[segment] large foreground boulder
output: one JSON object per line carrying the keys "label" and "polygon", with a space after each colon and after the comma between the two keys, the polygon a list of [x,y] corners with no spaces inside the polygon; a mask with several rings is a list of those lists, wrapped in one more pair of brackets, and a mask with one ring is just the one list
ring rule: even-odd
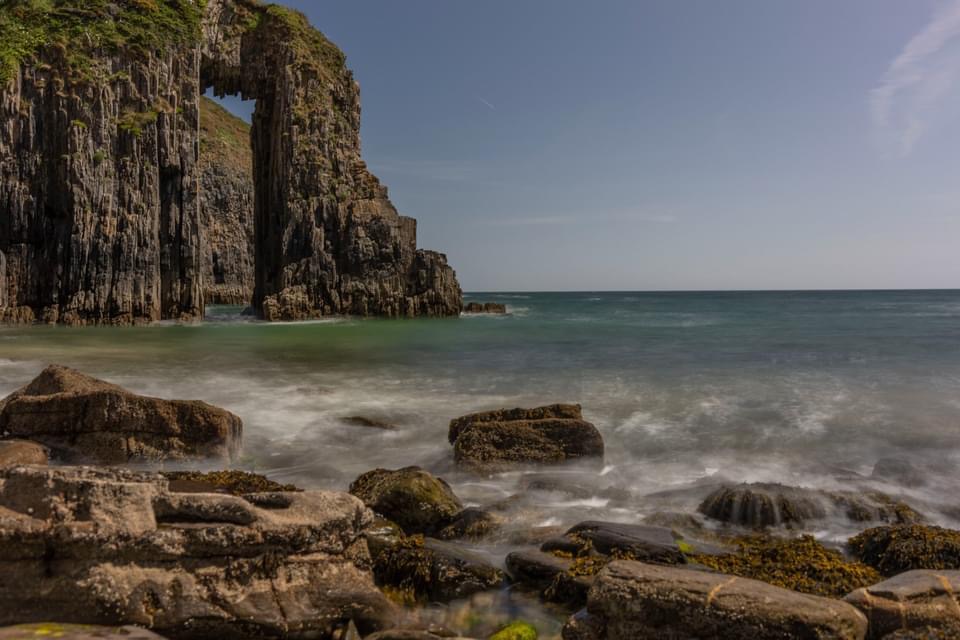
{"label": "large foreground boulder", "polygon": [[51,365],[29,384],[13,393],[0,403],[0,432],[4,437],[28,439],[49,447],[55,457],[68,461],[87,461],[103,464],[116,464],[139,460],[204,458],[233,459],[239,455],[242,433],[242,421],[232,413],[200,401],[165,400],[137,395],[117,386],[63,366]]}
{"label": "large foreground boulder", "polygon": [[[863,611],[869,620],[870,639],[882,638],[896,631],[915,631],[940,630],[948,633],[944,637],[955,638],[960,636],[960,605],[957,594],[960,589],[960,571],[940,571],[916,570],[904,573],[875,585],[859,589],[848,595],[845,600]],[[932,631],[930,637],[939,637]]]}
{"label": "large foreground boulder", "polygon": [[172,492],[162,475],[78,467],[54,468],[25,466],[0,469],[0,625],[53,620],[82,624],[145,626],[171,638],[326,637],[351,619],[364,634],[390,625],[394,609],[374,585],[365,534],[374,517],[358,499],[344,493],[314,491],[253,493],[242,496]]}
{"label": "large foreground boulder", "polygon": [[511,468],[523,463],[553,464],[584,458],[603,459],[604,443],[601,435],[594,425],[583,419],[580,405],[553,405],[540,408],[500,410],[467,415],[450,422],[449,439],[453,445],[455,461],[462,466],[482,472],[492,472]]}
{"label": "large foreground boulder", "polygon": [[630,561],[618,561],[610,564],[601,572],[589,592],[586,613],[574,617],[564,629],[564,640],[652,640],[661,638],[711,640],[791,640],[799,638],[847,640],[858,640],[866,637],[867,620],[855,607],[843,602],[794,592],[757,581],[688,569],[653,565]]}

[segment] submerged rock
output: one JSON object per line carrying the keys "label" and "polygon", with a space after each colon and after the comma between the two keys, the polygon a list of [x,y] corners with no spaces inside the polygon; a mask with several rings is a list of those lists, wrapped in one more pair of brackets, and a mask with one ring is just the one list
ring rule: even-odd
{"label": "submerged rock", "polygon": [[849,540],[848,545],[853,554],[861,561],[877,569],[881,574],[889,576],[916,569],[947,570],[960,570],[960,531],[933,526],[921,525],[902,525],[877,527],[866,530]]}
{"label": "submerged rock", "polygon": [[594,425],[583,420],[580,405],[553,405],[532,409],[501,410],[469,415],[453,420],[449,429],[449,438],[454,446],[454,458],[459,465],[483,472],[488,472],[506,469],[525,463],[554,464],[577,459],[602,459],[604,450],[603,438]]}
{"label": "submerged rock", "polygon": [[465,313],[472,313],[477,314],[481,313],[494,314],[506,314],[507,310],[506,305],[501,303],[488,302],[484,303],[474,302],[470,302],[465,305],[463,311]]}
{"label": "submerged rock", "polygon": [[433,533],[448,525],[462,511],[462,504],[447,483],[418,467],[413,466],[397,470],[377,469],[364,473],[350,485],[350,493],[358,497],[370,508],[401,526],[406,533]]}
{"label": "submerged rock", "polygon": [[46,448],[38,443],[26,440],[6,440],[0,442],[0,466],[7,466],[20,464],[43,465],[48,464],[48,452]]}
{"label": "submerged rock", "polygon": [[875,463],[871,477],[878,480],[892,482],[908,487],[917,487],[924,486],[927,481],[924,471],[907,458],[888,457],[882,458]]}
{"label": "submerged rock", "polygon": [[394,424],[378,419],[361,416],[348,416],[340,418],[340,422],[347,425],[386,430],[394,430],[397,428]]}
{"label": "submerged rock", "polygon": [[574,617],[564,629],[564,639],[569,640],[636,640],[642,638],[712,638],[728,640],[785,640],[789,638],[829,638],[839,640],[862,640],[867,633],[867,622],[862,613],[845,602],[797,593],[754,580],[682,568],[653,565],[630,561],[617,561],[606,566],[590,590],[585,614]]}
{"label": "submerged rock", "polygon": [[871,639],[883,638],[894,632],[902,632],[895,638],[960,638],[960,602],[957,595],[960,590],[960,571],[942,571],[916,570],[904,573],[874,585],[856,590],[844,599],[865,613],[869,623]]}
{"label": "submerged rock", "polygon": [[0,432],[10,437],[31,439],[50,448],[54,456],[69,461],[88,461],[104,464],[118,464],[138,460],[216,458],[229,461],[237,457],[241,447],[242,421],[232,413],[200,401],[164,400],[135,394],[122,388],[66,367],[51,364],[30,383],[0,402]]}
{"label": "submerged rock", "polygon": [[922,517],[906,505],[884,494],[873,492],[868,493],[832,492],[766,483],[753,483],[719,487],[707,496],[698,507],[698,511],[711,518],[729,524],[753,528],[802,525],[811,521],[822,520],[832,516],[841,517],[857,522],[883,522],[902,523],[920,521]]}
{"label": "submerged rock", "polygon": [[173,637],[285,637],[301,634],[326,636],[352,619],[363,633],[388,626],[395,610],[374,585],[364,533],[374,517],[359,500],[347,494],[321,491],[253,494],[247,499],[228,495],[171,493],[161,475],[79,467],[17,467],[0,469],[0,575],[17,576],[17,581],[0,580],[0,624],[56,619],[85,624],[116,625],[139,624]]}
{"label": "submerged rock", "polygon": [[511,623],[502,629],[490,636],[488,640],[538,640],[538,634],[536,628],[528,623],[520,621]]}

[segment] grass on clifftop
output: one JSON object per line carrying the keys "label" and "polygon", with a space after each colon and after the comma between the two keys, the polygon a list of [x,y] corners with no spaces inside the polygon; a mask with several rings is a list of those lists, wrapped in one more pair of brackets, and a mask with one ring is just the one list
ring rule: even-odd
{"label": "grass on clifftop", "polygon": [[245,167],[252,167],[252,156],[250,136],[250,125],[225,109],[215,101],[203,96],[200,103],[200,129],[201,161],[215,160]]}
{"label": "grass on clifftop", "polygon": [[72,71],[82,78],[87,76],[92,66],[92,54],[100,50],[112,53],[126,51],[140,54],[195,40],[199,37],[204,0],[0,0],[0,85],[8,82],[18,70],[20,64],[35,54],[44,46],[63,46]]}

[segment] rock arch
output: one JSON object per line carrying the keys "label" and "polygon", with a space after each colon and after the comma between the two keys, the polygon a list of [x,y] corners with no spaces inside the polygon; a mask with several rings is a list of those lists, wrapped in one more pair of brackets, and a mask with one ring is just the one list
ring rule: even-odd
{"label": "rock arch", "polygon": [[268,320],[293,320],[333,314],[401,316],[458,314],[462,293],[444,255],[416,249],[416,220],[398,215],[384,188],[360,158],[358,88],[339,50],[297,12],[249,0],[208,0],[203,9],[196,39],[153,50],[147,48],[91,51],[92,71],[78,79],[68,47],[44,46],[0,91],[0,317],[8,321],[129,324],[169,318],[195,319],[203,315],[202,270],[204,245],[198,195],[199,103],[205,89],[257,99],[251,134],[254,163],[255,308]]}

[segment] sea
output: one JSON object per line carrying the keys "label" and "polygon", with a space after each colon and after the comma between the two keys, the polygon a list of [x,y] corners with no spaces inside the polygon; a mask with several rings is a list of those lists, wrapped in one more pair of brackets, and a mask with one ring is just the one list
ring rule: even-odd
{"label": "sea", "polygon": [[[508,314],[396,320],[339,318],[293,323],[261,323],[237,307],[210,307],[205,322],[126,328],[7,327],[0,329],[0,397],[27,383],[49,362],[67,365],[141,393],[166,398],[199,399],[230,410],[244,420],[244,454],[236,466],[308,488],[345,490],[365,470],[419,465],[445,478],[468,506],[514,505],[508,517],[513,528],[564,527],[586,519],[636,522],[661,511],[695,513],[704,488],[722,483],[763,482],[833,490],[882,491],[908,502],[934,522],[955,526],[960,434],[960,290],[904,291],[841,291],[469,293],[465,301],[505,302]],[[603,464],[512,471],[487,477],[464,473],[455,467],[447,434],[450,419],[479,410],[577,402],[602,434],[607,448]],[[881,459],[915,466],[922,478],[907,485],[872,473]],[[846,522],[819,522],[809,532],[825,540],[839,541],[851,533]],[[395,426],[387,431],[343,421],[356,415]]]}

